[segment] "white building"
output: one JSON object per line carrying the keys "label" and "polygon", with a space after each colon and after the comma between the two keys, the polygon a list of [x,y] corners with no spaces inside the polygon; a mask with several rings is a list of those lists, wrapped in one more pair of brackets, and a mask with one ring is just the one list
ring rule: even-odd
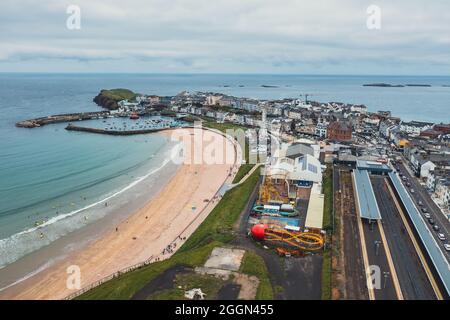
{"label": "white building", "polygon": [[413,121],[409,122],[402,122],[400,125],[400,130],[409,134],[413,136],[418,136],[423,131],[429,129],[430,129],[435,125],[432,123],[422,122],[416,121]]}
{"label": "white building", "polygon": [[327,123],[320,122],[319,124],[318,122],[315,128],[315,135],[316,135],[322,138],[326,138],[328,125]]}
{"label": "white building", "polygon": [[432,172],[436,167],[436,166],[432,161],[428,161],[424,163],[420,166],[420,177],[423,178],[427,178],[429,175],[431,170]]}
{"label": "white building", "polygon": [[220,95],[208,95],[206,98],[206,104],[210,106],[214,106],[214,105],[218,104],[219,100],[223,97]]}

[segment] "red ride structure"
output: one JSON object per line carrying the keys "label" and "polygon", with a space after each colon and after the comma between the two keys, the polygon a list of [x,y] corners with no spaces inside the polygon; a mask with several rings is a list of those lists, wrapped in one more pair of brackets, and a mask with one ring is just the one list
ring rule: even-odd
{"label": "red ride structure", "polygon": [[321,234],[312,232],[301,232],[289,231],[278,225],[273,224],[269,225],[263,224],[256,224],[251,229],[251,234],[254,239],[260,241],[265,241],[273,243],[276,246],[287,247],[292,249],[308,251],[315,251],[323,248],[324,240]]}

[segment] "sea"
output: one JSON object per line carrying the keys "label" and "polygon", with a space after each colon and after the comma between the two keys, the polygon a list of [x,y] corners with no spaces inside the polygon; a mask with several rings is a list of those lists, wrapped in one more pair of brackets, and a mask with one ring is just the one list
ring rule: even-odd
{"label": "sea", "polygon": [[[91,100],[101,89],[127,88],[139,93],[161,95],[174,95],[185,90],[223,93],[241,97],[265,99],[298,98],[324,102],[340,102],[366,105],[369,111],[390,110],[393,115],[408,121],[450,122],[450,77],[414,76],[370,76],[226,74],[56,74],[0,73],[0,290],[16,282],[49,265],[49,260],[61,258],[64,253],[90,241],[141,206],[163,186],[175,173],[177,166],[170,161],[170,154],[179,146],[161,135],[155,134],[132,136],[109,136],[63,130],[66,124],[60,123],[32,129],[16,128],[15,123],[21,120],[55,114],[102,110]],[[411,84],[432,85],[429,87],[363,87],[368,83]],[[2,269],[19,270],[14,276],[2,277]],[[26,267],[13,268],[22,261],[35,261]],[[94,120],[92,125],[102,127],[104,120]]]}

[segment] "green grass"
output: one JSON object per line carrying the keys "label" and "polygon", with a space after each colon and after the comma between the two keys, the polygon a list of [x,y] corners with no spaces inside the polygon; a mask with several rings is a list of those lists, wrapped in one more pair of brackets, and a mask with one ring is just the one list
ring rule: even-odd
{"label": "green grass", "polygon": [[225,133],[226,133],[227,130],[236,130],[241,129],[245,131],[247,128],[243,126],[236,124],[227,122],[223,123],[218,123],[215,121],[209,120],[205,120],[204,118],[203,125],[205,127],[219,130]]}
{"label": "green grass", "polygon": [[194,267],[203,265],[214,247],[220,246],[232,240],[233,236],[232,228],[246,204],[259,179],[259,170],[257,170],[243,184],[227,192],[221,200],[203,222],[181,247],[171,258],[122,275],[90,290],[76,299],[84,299],[92,300],[103,299],[129,299],[147,283],[148,283],[164,271],[178,264],[182,264]]}
{"label": "green grass", "polygon": [[260,256],[255,253],[250,251],[246,251],[241,266],[240,271],[243,273],[256,276],[260,281],[257,292],[256,297],[257,300],[270,300],[274,298],[272,285],[271,284],[267,268],[264,261]]}
{"label": "green grass", "polygon": [[321,278],[321,299],[324,300],[331,300],[332,292],[332,260],[331,250],[326,250],[323,254],[323,260]]}
{"label": "green grass", "polygon": [[225,283],[225,281],[212,275],[206,275],[194,273],[188,273],[180,274],[176,275],[175,283],[173,288],[169,289],[166,289],[156,292],[147,298],[149,299],[158,300],[187,300],[184,296],[185,291],[190,290],[194,288],[201,288],[202,292],[206,294],[205,299],[213,299],[217,297],[217,294],[220,289]]}
{"label": "green grass", "polygon": [[333,187],[332,174],[332,170],[331,166],[327,166],[324,176],[323,181],[323,192],[325,196],[324,206],[323,229],[328,231],[333,229]]}
{"label": "green grass", "polygon": [[[324,206],[323,229],[327,231],[334,232],[333,227],[333,190],[332,167],[328,165],[324,175],[323,182],[323,192],[325,196]],[[327,249],[323,254],[323,259],[321,279],[321,290],[322,300],[331,300],[332,296],[332,249]],[[330,235],[330,242],[332,238]]]}
{"label": "green grass", "polygon": [[221,244],[217,242],[212,242],[197,249],[183,253],[178,253],[178,252],[169,259],[154,263],[150,265],[122,275],[103,284],[75,298],[81,300],[100,300],[125,299],[129,299],[144,286],[166,270],[178,264],[181,264],[193,267],[203,265],[206,261],[214,247],[215,247]]}
{"label": "green grass", "polygon": [[223,243],[226,243],[232,240],[233,236],[232,229],[240,214],[245,207],[251,194],[255,187],[259,178],[259,170],[257,170],[241,185],[228,191],[200,226],[182,246],[179,250],[179,252],[184,252],[201,246],[212,241],[219,241]]}
{"label": "green grass", "polygon": [[119,88],[117,89],[103,90],[101,91],[102,95],[111,99],[117,102],[123,100],[131,100],[135,99],[136,95],[133,91],[127,89]]}
{"label": "green grass", "polygon": [[245,175],[249,173],[249,172],[254,166],[254,164],[244,164],[242,165],[241,165],[234,179],[233,178],[233,183],[238,183]]}

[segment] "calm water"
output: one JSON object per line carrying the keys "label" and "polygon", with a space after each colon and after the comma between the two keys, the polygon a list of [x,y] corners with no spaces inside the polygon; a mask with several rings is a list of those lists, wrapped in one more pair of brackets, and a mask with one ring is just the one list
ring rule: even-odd
{"label": "calm water", "polygon": [[[367,105],[370,111],[391,110],[393,114],[407,120],[419,120],[439,122],[450,122],[450,86],[450,77],[312,76],[250,75],[130,75],[122,74],[84,75],[0,74],[0,266],[13,261],[25,254],[51,242],[107,214],[104,202],[114,204],[117,194],[141,178],[158,169],[167,157],[169,147],[165,138],[157,135],[149,135],[130,137],[116,137],[64,131],[65,124],[57,124],[31,130],[15,128],[13,123],[24,119],[59,113],[100,110],[91,100],[101,89],[123,87],[142,93],[165,95],[173,95],[183,90],[194,91],[211,91],[256,98],[274,98],[297,97],[301,94],[311,94],[310,99],[323,102],[332,101],[363,104]],[[394,84],[432,84],[432,88],[420,87],[388,88],[362,87],[363,83],[384,82]],[[43,222],[48,229],[35,228]],[[260,85],[278,86],[274,88],[264,88]]]}

